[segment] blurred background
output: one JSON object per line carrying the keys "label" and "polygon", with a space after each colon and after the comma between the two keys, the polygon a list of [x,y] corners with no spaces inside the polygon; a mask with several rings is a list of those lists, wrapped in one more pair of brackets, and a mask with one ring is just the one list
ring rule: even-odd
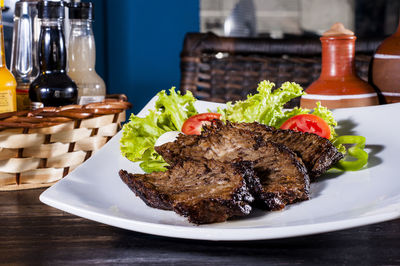
{"label": "blurred background", "polygon": [[[175,0],[171,1],[155,0],[93,0],[95,11],[94,33],[96,41],[97,55],[96,69],[106,82],[108,94],[117,93],[125,93],[134,106],[132,112],[137,113],[159,91],[174,86],[179,87],[180,80],[179,57],[186,32],[213,32],[219,35],[234,36],[267,36],[273,38],[317,38],[335,22],[341,22],[359,37],[379,37],[384,38],[394,32],[398,24],[400,1],[396,0],[223,0]],[[10,58],[14,7],[16,0],[5,0],[6,9],[3,13],[7,59],[7,64],[11,63]]]}

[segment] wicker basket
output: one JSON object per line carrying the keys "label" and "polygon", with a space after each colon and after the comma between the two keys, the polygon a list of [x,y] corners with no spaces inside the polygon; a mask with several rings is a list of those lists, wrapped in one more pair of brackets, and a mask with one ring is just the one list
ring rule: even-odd
{"label": "wicker basket", "polygon": [[[298,83],[305,89],[320,76],[321,64],[321,45],[318,38],[292,39],[248,38],[220,37],[211,33],[188,33],[185,38],[181,58],[181,90],[191,90],[198,99],[220,102],[232,101],[244,99],[248,93],[254,93],[258,83],[262,80],[270,80],[278,86],[286,81],[293,81]],[[358,75],[367,82],[369,65],[371,57],[381,40],[376,38],[367,40],[356,40],[356,67]]]}
{"label": "wicker basket", "polygon": [[99,149],[113,136],[121,129],[121,122],[125,121],[125,110],[132,106],[126,100],[126,96],[120,96],[119,99],[107,99],[103,102],[84,105],[71,105],[57,108],[49,107],[42,108],[32,111],[17,112],[0,114],[0,191],[28,189],[33,188],[46,187],[51,185],[65,176],[72,170],[86,160]]}

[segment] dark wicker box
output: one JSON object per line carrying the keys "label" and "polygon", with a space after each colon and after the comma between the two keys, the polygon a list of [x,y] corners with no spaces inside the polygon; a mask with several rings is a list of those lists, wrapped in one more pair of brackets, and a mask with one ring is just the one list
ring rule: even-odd
{"label": "dark wicker box", "polygon": [[[299,38],[285,39],[220,37],[211,33],[188,33],[185,38],[181,58],[181,90],[191,90],[198,99],[219,102],[233,101],[245,98],[248,93],[254,93],[258,83],[262,80],[269,80],[273,82],[279,87],[283,82],[290,81],[299,83],[305,89],[320,76],[321,64],[321,45],[318,38]],[[370,39],[368,40],[356,40],[356,67],[358,75],[364,80],[368,81],[368,71],[371,58],[381,39]],[[295,101],[292,105],[296,105]]]}

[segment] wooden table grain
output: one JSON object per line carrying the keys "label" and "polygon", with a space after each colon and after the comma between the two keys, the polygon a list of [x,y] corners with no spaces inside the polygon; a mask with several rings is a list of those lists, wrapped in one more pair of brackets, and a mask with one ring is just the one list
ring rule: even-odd
{"label": "wooden table grain", "polygon": [[41,203],[38,198],[43,189],[0,193],[0,265],[79,265],[96,264],[105,265],[109,264],[150,265],[291,265],[299,264],[312,265],[400,265],[400,219],[382,223],[329,233],[285,239],[262,241],[234,242],[212,242],[176,239],[143,234],[105,225],[78,217],[58,210]]}

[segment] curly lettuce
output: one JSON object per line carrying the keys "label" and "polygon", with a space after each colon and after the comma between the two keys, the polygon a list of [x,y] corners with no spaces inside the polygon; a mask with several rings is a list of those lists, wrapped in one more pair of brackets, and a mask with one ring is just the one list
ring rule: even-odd
{"label": "curly lettuce", "polygon": [[268,81],[263,81],[259,83],[257,90],[258,93],[253,95],[248,95],[247,99],[243,101],[239,101],[234,104],[230,102],[227,103],[226,108],[218,108],[218,112],[222,114],[221,119],[233,122],[253,122],[255,121],[272,127],[279,128],[285,121],[294,116],[301,114],[306,114],[311,113],[324,119],[330,127],[332,137],[336,137],[337,135],[334,128],[337,124],[331,111],[325,107],[321,106],[320,102],[317,103],[315,108],[311,110],[298,107],[288,110],[284,110],[284,105],[291,100],[297,97],[304,95],[305,93],[299,84],[292,82],[285,82],[280,88],[273,90],[275,84]]}
{"label": "curly lettuce", "polygon": [[166,132],[171,131],[180,131],[185,120],[191,116],[197,114],[194,104],[196,100],[190,91],[187,91],[185,95],[175,91],[175,86],[169,90],[169,94],[164,90],[157,94],[158,98],[155,104],[155,110],[149,110],[148,116],[140,117],[132,114],[129,122],[124,125],[122,129],[122,136],[120,142],[120,149],[123,156],[134,162],[141,161],[140,167],[146,172],[161,171],[165,171],[167,164],[159,154],[154,149],[155,143],[160,136]]}
{"label": "curly lettuce", "polygon": [[256,94],[252,95],[248,95],[246,100],[242,101],[238,101],[233,105],[231,101],[226,104],[226,108],[218,108],[218,112],[222,115],[221,119],[233,122],[255,122],[253,121],[272,126],[282,123],[287,119],[287,116],[283,110],[283,107],[286,103],[295,98],[305,94],[301,86],[293,82],[285,82],[280,88],[273,90],[275,84],[269,81],[263,81],[259,83]]}

